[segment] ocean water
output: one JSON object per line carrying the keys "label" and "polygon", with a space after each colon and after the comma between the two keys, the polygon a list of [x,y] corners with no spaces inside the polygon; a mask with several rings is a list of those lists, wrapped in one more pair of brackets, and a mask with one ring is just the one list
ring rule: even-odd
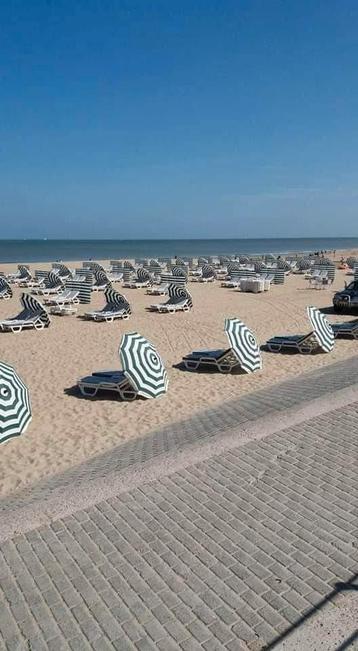
{"label": "ocean water", "polygon": [[113,259],[149,258],[162,257],[211,255],[248,254],[307,252],[323,250],[358,248],[358,237],[347,238],[298,238],[266,239],[233,239],[141,240],[6,240],[0,240],[0,262],[40,262],[96,259],[100,260]]}

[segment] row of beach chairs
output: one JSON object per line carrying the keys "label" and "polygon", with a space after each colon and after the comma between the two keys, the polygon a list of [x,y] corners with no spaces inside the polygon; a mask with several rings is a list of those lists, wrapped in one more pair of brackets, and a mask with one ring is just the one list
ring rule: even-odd
{"label": "row of beach chairs", "polygon": [[[192,371],[204,370],[210,368],[225,374],[238,370],[244,373],[252,373],[262,369],[262,358],[260,349],[254,334],[239,318],[226,319],[224,328],[229,344],[227,349],[194,351],[183,357],[182,363],[187,370]],[[77,384],[80,391],[85,397],[95,397],[100,391],[115,392],[123,400],[134,400],[139,394],[148,397],[156,397],[153,393],[153,369],[147,366],[145,356],[141,358],[140,347],[136,343],[136,372],[134,376],[128,373],[128,360],[123,351],[125,345],[126,337],[142,337],[137,333],[132,333],[123,337],[120,349],[120,355],[125,370],[105,371],[95,371],[92,375],[81,378]],[[302,353],[313,352],[318,349],[328,353],[333,350],[336,333],[325,317],[317,308],[307,307],[307,313],[313,330],[303,337],[275,337],[267,342],[267,348],[274,352],[293,348]],[[159,396],[167,390],[168,381],[162,361],[152,345],[147,342],[158,361],[154,368],[160,369],[159,378],[157,369],[155,374],[156,386],[160,385]],[[148,378],[148,374],[150,378],[149,387],[152,393],[144,393],[140,393],[138,385],[138,378]],[[358,318],[355,323],[355,331],[358,339]]]}

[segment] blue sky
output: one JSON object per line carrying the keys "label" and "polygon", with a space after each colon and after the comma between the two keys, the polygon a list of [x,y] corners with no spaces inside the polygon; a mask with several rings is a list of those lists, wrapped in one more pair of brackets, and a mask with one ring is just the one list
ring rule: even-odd
{"label": "blue sky", "polygon": [[358,2],[351,0],[9,0],[0,4],[0,217],[3,237],[182,237],[351,236],[358,234]]}

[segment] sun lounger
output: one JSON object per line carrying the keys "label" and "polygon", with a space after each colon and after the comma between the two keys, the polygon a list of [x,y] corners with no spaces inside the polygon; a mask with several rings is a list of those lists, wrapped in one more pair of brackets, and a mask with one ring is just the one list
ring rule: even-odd
{"label": "sun lounger", "polygon": [[185,287],[174,285],[176,284],[170,284],[168,289],[169,299],[166,303],[162,304],[155,304],[151,305],[147,308],[149,311],[153,311],[163,313],[173,313],[179,311],[189,312],[193,305],[191,296]]}
{"label": "sun lounger", "polygon": [[21,288],[29,288],[33,289],[38,288],[44,288],[45,286],[45,277],[38,278],[34,277],[24,281],[19,282],[18,285]]}
{"label": "sun lounger", "polygon": [[262,361],[259,347],[253,334],[240,319],[226,319],[224,329],[228,337],[230,348],[226,349],[195,351],[183,358],[183,362],[187,370],[197,370],[204,367],[215,368],[222,373],[229,373],[234,369],[238,367],[248,373],[253,372],[262,368]]}
{"label": "sun lounger", "polygon": [[95,280],[94,284],[92,286],[92,291],[105,291],[109,286],[110,288],[110,281],[106,273],[100,269],[96,269],[94,272],[94,276]]}
{"label": "sun lounger", "polygon": [[77,384],[83,396],[95,397],[99,391],[106,391],[117,392],[121,400],[132,401],[138,396],[146,398],[154,398],[166,393],[168,386],[168,377],[162,361],[155,348],[143,337],[138,333],[134,332],[123,335],[119,351],[123,370],[105,371],[98,371],[79,380]]}
{"label": "sun lounger", "polygon": [[358,318],[350,321],[339,323],[335,323],[331,325],[335,338],[340,337],[351,337],[358,340]]}
{"label": "sun lounger", "polygon": [[116,391],[121,399],[127,401],[132,401],[137,397],[137,393],[123,372],[117,371],[112,372],[99,372],[83,378],[79,380],[77,384],[82,394],[87,397],[95,397],[99,391]]}
{"label": "sun lounger", "polygon": [[331,326],[328,322],[324,314],[320,312],[317,308],[312,307],[308,307],[307,312],[312,328],[311,332],[305,335],[281,336],[277,336],[270,339],[267,343],[267,349],[271,352],[275,353],[293,351],[303,354],[310,354],[317,351],[327,352],[331,352],[334,346],[334,334]]}
{"label": "sun lounger", "polygon": [[12,289],[7,281],[4,277],[0,277],[0,299],[9,300],[13,295]]}
{"label": "sun lounger", "polygon": [[132,289],[149,287],[152,283],[152,279],[150,274],[147,270],[143,268],[139,268],[137,271],[137,277],[133,280],[126,281],[122,284],[124,288],[132,288]]}
{"label": "sun lounger", "polygon": [[42,284],[39,288],[35,288],[32,292],[34,295],[47,296],[58,294],[62,291],[64,286],[63,282],[59,276],[56,272],[50,271],[48,275],[48,278],[43,287]]}
{"label": "sun lounger", "polygon": [[149,295],[155,295],[160,296],[167,295],[168,293],[169,283],[159,285],[148,288],[147,287],[146,294]]}
{"label": "sun lounger", "polygon": [[116,319],[128,319],[131,313],[131,308],[125,296],[116,291],[111,288],[105,290],[106,306],[101,310],[85,313],[82,318],[89,320],[98,321],[112,322]]}
{"label": "sun lounger", "polygon": [[216,278],[216,276],[214,268],[210,265],[203,265],[202,269],[202,273],[197,282],[204,283],[214,282]]}
{"label": "sun lounger", "polygon": [[31,295],[23,293],[20,298],[23,309],[19,315],[11,319],[4,320],[0,322],[0,330],[4,331],[10,331],[14,333],[20,332],[24,329],[34,329],[39,330],[49,326],[50,322],[50,319],[48,314],[41,304]]}
{"label": "sun lounger", "polygon": [[61,306],[68,305],[79,304],[79,291],[73,291],[66,288],[62,293],[52,298],[47,298],[43,301],[45,305],[56,306]]}
{"label": "sun lounger", "polygon": [[31,280],[31,275],[30,271],[28,267],[22,264],[18,265],[18,272],[15,274],[10,274],[8,277],[9,282],[16,284],[18,284],[22,282]]}

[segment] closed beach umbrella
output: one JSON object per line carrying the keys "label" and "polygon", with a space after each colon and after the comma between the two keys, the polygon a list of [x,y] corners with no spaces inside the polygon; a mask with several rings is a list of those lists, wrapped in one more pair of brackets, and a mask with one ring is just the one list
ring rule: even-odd
{"label": "closed beach umbrella", "polygon": [[0,361],[0,443],[12,437],[20,435],[25,431],[32,417],[28,389],[16,372],[14,368]]}
{"label": "closed beach umbrella", "polygon": [[162,361],[158,353],[152,344],[137,332],[124,334],[120,346],[120,356],[124,373],[128,379],[137,391],[139,395],[148,398],[154,398],[166,393],[168,386],[168,377]]}
{"label": "closed beach umbrella", "polygon": [[238,358],[242,369],[248,373],[253,372],[262,368],[262,361],[259,347],[255,337],[251,331],[243,322],[236,318],[231,319],[226,319],[224,328],[231,346]]}
{"label": "closed beach umbrella", "polygon": [[325,352],[331,352],[334,346],[334,335],[333,330],[331,326],[322,312],[313,306],[309,306],[307,309],[308,317],[309,317],[314,334],[319,344],[324,351]]}

